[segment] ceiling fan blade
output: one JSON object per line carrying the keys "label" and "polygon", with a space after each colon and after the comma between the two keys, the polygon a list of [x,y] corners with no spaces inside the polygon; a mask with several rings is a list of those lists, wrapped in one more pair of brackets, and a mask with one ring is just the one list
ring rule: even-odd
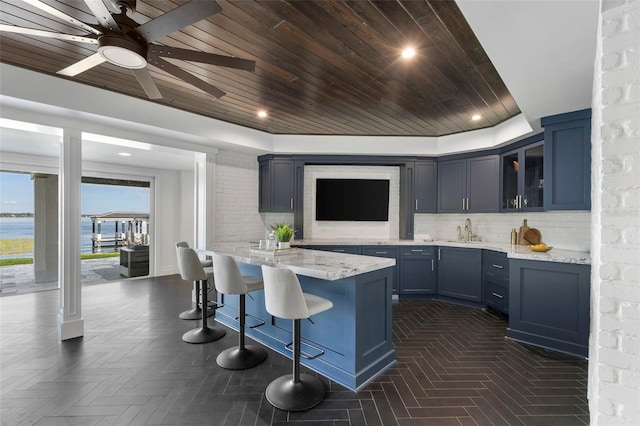
{"label": "ceiling fan blade", "polygon": [[23,0],[24,2],[29,4],[66,22],[97,35],[101,35],[103,33],[97,29],[62,12],[56,9],[41,1],[37,0]]}
{"label": "ceiling fan blade", "polygon": [[92,55],[61,70],[56,73],[59,74],[72,77],[77,75],[106,61],[98,52]]}
{"label": "ceiling fan blade", "polygon": [[110,31],[121,31],[118,25],[108,9],[102,0],[84,0],[84,1],[91,11],[93,15],[97,18],[100,25],[106,29]]}
{"label": "ceiling fan blade", "polygon": [[217,98],[223,97],[226,93],[219,89],[207,83],[195,76],[168,62],[155,55],[149,55],[149,63],[170,74],[184,81]]}
{"label": "ceiling fan blade", "polygon": [[152,78],[149,70],[145,68],[139,69],[133,69],[131,70],[149,98],[152,99],[162,99],[162,96],[158,88]]}
{"label": "ceiling fan blade", "polygon": [[255,61],[214,54],[167,46],[163,46],[152,44],[148,48],[149,52],[161,57],[171,58],[215,65],[254,72],[255,70]]}
{"label": "ceiling fan blade", "polygon": [[173,32],[193,24],[208,17],[220,12],[222,9],[215,0],[194,0],[176,8],[140,26],[134,30],[144,37],[148,43],[152,42]]}
{"label": "ceiling fan blade", "polygon": [[26,28],[3,24],[0,24],[0,31],[10,32],[14,33],[44,37],[91,44],[97,45],[98,43],[97,39],[93,38],[52,32]]}

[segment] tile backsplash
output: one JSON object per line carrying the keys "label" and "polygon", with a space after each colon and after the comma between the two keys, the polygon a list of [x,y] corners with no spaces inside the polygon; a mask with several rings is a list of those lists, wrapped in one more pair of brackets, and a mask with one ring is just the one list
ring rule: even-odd
{"label": "tile backsplash", "polygon": [[590,233],[591,219],[591,211],[550,211],[548,212],[463,214],[415,214],[414,219],[414,234],[418,240],[428,234],[435,239],[442,240],[454,240],[458,237],[456,227],[460,226],[463,232],[465,220],[470,218],[472,226],[472,232],[484,241],[510,243],[510,235],[513,228],[517,231],[526,218],[529,227],[539,229],[542,241],[551,246],[564,249],[590,252],[591,237]]}

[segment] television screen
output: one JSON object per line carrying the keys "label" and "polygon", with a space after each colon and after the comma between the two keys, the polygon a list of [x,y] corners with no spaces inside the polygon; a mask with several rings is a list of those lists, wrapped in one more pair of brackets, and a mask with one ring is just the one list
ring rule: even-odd
{"label": "television screen", "polygon": [[316,179],[316,221],[388,221],[389,201],[389,180],[377,179]]}

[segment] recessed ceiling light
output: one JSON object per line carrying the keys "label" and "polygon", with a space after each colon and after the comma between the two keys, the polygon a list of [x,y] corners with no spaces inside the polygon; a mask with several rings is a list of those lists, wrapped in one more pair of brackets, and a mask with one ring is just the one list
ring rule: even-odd
{"label": "recessed ceiling light", "polygon": [[121,156],[128,157],[132,155],[131,153],[125,152],[119,152],[118,155]]}
{"label": "recessed ceiling light", "polygon": [[471,119],[474,121],[478,121],[482,118],[481,115],[477,114],[476,114],[471,117]]}
{"label": "recessed ceiling light", "polygon": [[414,57],[416,53],[415,49],[411,47],[408,47],[403,50],[401,56],[405,59],[409,59]]}
{"label": "recessed ceiling light", "polygon": [[267,116],[267,112],[263,110],[259,110],[257,114],[259,118],[266,118]]}

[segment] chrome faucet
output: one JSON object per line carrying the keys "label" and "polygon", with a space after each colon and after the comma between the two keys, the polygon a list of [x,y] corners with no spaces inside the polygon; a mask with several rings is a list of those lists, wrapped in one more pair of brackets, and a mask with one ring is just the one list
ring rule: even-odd
{"label": "chrome faucet", "polygon": [[465,221],[465,225],[464,228],[466,232],[466,242],[473,241],[474,238],[477,237],[476,235],[472,233],[472,229],[471,222],[469,218],[468,217]]}

